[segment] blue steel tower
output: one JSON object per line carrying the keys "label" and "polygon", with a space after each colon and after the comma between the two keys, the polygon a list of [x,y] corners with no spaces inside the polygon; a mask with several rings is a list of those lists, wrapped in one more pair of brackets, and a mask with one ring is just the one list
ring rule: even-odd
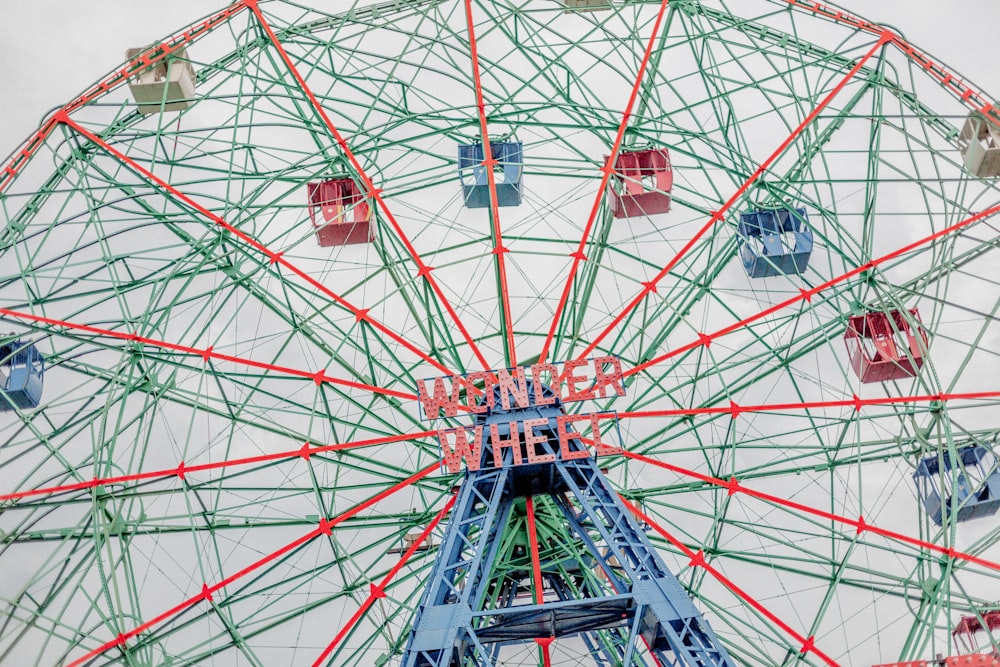
{"label": "blue steel tower", "polygon": [[[503,645],[538,643],[547,664],[550,642],[573,637],[596,665],[646,665],[642,643],[662,666],[735,667],[734,663],[675,576],[669,571],[630,512],[625,508],[589,451],[587,440],[567,426],[562,401],[544,384],[537,395],[530,379],[527,405],[518,404],[497,387],[479,403],[489,408],[476,415],[476,440],[470,450],[479,455],[469,463],[426,590],[416,615],[402,662],[405,667],[497,666]],[[544,524],[545,537],[539,544],[536,527]]]}

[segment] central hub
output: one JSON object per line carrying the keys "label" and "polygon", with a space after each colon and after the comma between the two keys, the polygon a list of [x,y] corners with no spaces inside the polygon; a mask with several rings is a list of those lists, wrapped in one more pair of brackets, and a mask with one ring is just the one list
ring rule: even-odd
{"label": "central hub", "polygon": [[[565,362],[560,369],[556,364],[541,364],[434,379],[431,392],[422,381],[418,389],[421,406],[428,418],[455,417],[462,413],[474,416],[473,426],[460,426],[438,430],[443,464],[449,472],[461,472],[463,460],[468,471],[493,468],[516,468],[515,479],[537,479],[547,476],[547,470],[555,460],[571,460],[619,451],[617,447],[608,446],[602,439],[602,422],[616,419],[613,412],[567,415],[563,403],[625,395],[624,382],[618,358],[602,357],[593,360],[576,360]],[[572,426],[579,422],[587,422],[589,433],[584,437]]]}

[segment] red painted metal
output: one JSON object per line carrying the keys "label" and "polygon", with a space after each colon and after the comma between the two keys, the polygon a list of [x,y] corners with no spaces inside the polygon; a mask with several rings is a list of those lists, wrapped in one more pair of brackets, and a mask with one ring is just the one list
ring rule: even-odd
{"label": "red painted metal", "polygon": [[994,629],[1000,627],[1000,609],[985,609],[980,611],[978,615],[963,616],[953,629],[952,634],[959,644],[969,651],[974,651],[977,645],[975,635],[983,631],[991,634]]}
{"label": "red painted metal", "polygon": [[917,50],[899,35],[895,34],[883,27],[864,20],[840,10],[834,9],[814,0],[786,0],[794,9],[809,12],[868,33],[881,36],[889,34],[889,41],[911,59],[917,62],[949,92],[971,108],[986,114],[993,114],[990,120],[996,125],[1000,125],[1000,117],[989,96],[973,88],[950,72],[940,64],[934,62],[925,54]]}
{"label": "red painted metal", "polygon": [[852,407],[859,412],[865,407],[874,406],[956,401],[957,400],[983,400],[1000,398],[1000,391],[987,391],[983,392],[926,394],[922,395],[877,397],[863,399],[855,395],[850,399],[823,401],[806,401],[802,402],[747,405],[741,405],[731,401],[728,405],[688,408],[620,412],[616,413],[596,413],[600,419],[619,418],[643,418],[678,417],[694,415],[707,415],[730,414],[734,419],[743,413],[773,412]]}
{"label": "red painted metal", "polygon": [[331,654],[340,642],[345,638],[372,606],[376,600],[386,596],[385,589],[392,580],[415,553],[419,550],[430,534],[445,516],[450,512],[457,498],[457,493],[453,493],[446,505],[440,510],[434,518],[423,530],[416,539],[404,553],[393,567],[378,584],[371,584],[371,593],[314,662],[312,667],[319,667]]}
{"label": "red painted metal", "polygon": [[538,363],[545,362],[563,311],[568,301],[572,288],[573,282],[581,262],[586,260],[584,251],[596,218],[609,181],[614,171],[613,167],[621,146],[648,64],[662,24],[664,15],[667,8],[668,0],[661,0],[661,4],[640,65],[610,153],[601,170],[602,176],[589,216],[576,251],[570,255],[573,261],[538,359]]}
{"label": "red painted metal", "polygon": [[611,210],[614,218],[627,218],[666,213],[670,209],[673,175],[668,148],[655,148],[645,150],[621,152],[615,162],[615,176],[608,189]]}
{"label": "red painted metal", "polygon": [[172,185],[150,172],[141,165],[62,113],[54,117],[60,122],[67,124],[81,135],[154,184],[163,189],[213,222],[218,226],[240,239],[270,259],[271,263],[277,264],[293,273],[313,287],[329,297],[338,305],[352,313],[359,321],[364,321],[428,363],[448,374],[452,374],[449,369],[400,335],[369,315],[368,310],[357,307],[313,277],[284,258],[281,252],[274,251],[198,203]]}
{"label": "red painted metal", "polygon": [[918,660],[875,665],[872,667],[993,667],[1000,666],[1000,659],[991,654],[969,654],[939,658],[932,660]]}
{"label": "red painted metal", "polygon": [[715,339],[742,328],[751,323],[804,300],[808,302],[815,294],[902,255],[921,246],[962,229],[976,222],[1000,213],[1000,205],[996,205],[968,218],[871,261],[809,289],[800,289],[800,294],[768,308],[756,314],[719,330],[709,335],[701,334],[698,340],[675,349],[625,371],[623,375],[628,377],[672,357],[683,353],[702,345],[707,346]]}
{"label": "red painted metal", "polygon": [[839,667],[839,664],[817,647],[812,636],[806,638],[778,617],[757,600],[744,591],[710,564],[701,550],[697,553],[666,530],[651,517],[643,512],[636,506],[625,498],[619,495],[621,502],[635,515],[649,525],[665,539],[689,558],[688,567],[701,567],[734,594],[767,618],[784,632],[794,638],[801,646],[800,653],[812,653],[832,667]]}
{"label": "red painted metal", "polygon": [[981,612],[980,616],[986,624],[984,629],[984,627],[978,616],[963,616],[952,631],[952,636],[958,636],[963,634],[967,634],[971,635],[984,630],[992,631],[993,629],[1000,628],[1000,609],[994,609]]}
{"label": "red painted metal", "polygon": [[12,501],[25,498],[99,487],[137,481],[172,477],[176,476],[182,479],[188,474],[236,466],[249,465],[301,457],[308,461],[309,457],[313,455],[419,439],[434,435],[434,431],[424,431],[337,444],[316,446],[306,443],[300,448],[250,457],[218,461],[210,463],[194,465],[186,465],[182,462],[174,468],[86,480],[63,485],[33,489],[5,494],[0,494],[0,502]]}
{"label": "red painted metal", "polygon": [[315,229],[320,247],[326,247],[368,243],[374,240],[374,232],[370,207],[357,186],[352,179],[333,179],[307,185],[310,218]]}
{"label": "red painted metal", "polygon": [[[356,157],[343,136],[332,122],[326,112],[305,81],[257,5],[257,0],[245,0],[253,11],[260,25],[274,46],[302,92],[306,96],[313,108],[341,149],[363,184],[367,197],[372,198],[382,211],[386,221],[390,224],[418,268],[417,277],[425,280],[460,332],[474,354],[485,370],[491,367],[436,281],[431,275],[433,268],[425,263],[412,245],[382,196],[382,189],[376,187]],[[431,364],[440,368],[440,364],[435,361]],[[420,354],[427,361],[426,355]]]}
{"label": "red painted metal", "polygon": [[496,261],[501,294],[501,315],[506,333],[506,345],[509,356],[508,365],[517,366],[517,360],[513,332],[514,327],[511,309],[506,271],[505,255],[508,251],[503,244],[494,166],[498,163],[493,156],[489,138],[481,78],[477,44],[472,13],[471,0],[465,0],[465,9],[470,46],[470,51],[481,137],[485,159],[482,163],[486,172],[490,196],[490,213],[492,222],[493,252]]}
{"label": "red painted metal", "polygon": [[[529,496],[525,498],[526,508],[526,520],[532,566],[533,594],[533,600],[535,604],[542,604],[544,600],[543,580],[541,574],[539,548],[537,535],[536,518],[533,501],[533,497]],[[539,645],[544,667],[551,667],[550,646],[555,637],[539,637],[535,640]]]}
{"label": "red painted metal", "polygon": [[344,521],[354,516],[403,488],[407,487],[430,474],[438,467],[436,463],[426,468],[333,518],[320,520],[319,526],[308,533],[210,586],[204,583],[200,593],[187,599],[150,620],[143,623],[88,652],[64,667],[78,667],[116,646],[125,645],[127,641],[145,632],[204,600],[212,604],[213,594],[269,563],[293,551],[321,535],[329,535],[332,528]]}
{"label": "red painted metal", "polygon": [[947,657],[944,662],[944,667],[965,667],[986,666],[993,667],[1000,666],[1000,660],[995,654],[985,654],[977,653],[964,655]]}
{"label": "red painted metal", "polygon": [[[915,376],[923,363],[923,352],[927,347],[928,341],[926,333],[919,325],[914,329],[903,313],[897,310],[886,312],[873,312],[850,317],[844,337],[852,367],[863,383],[875,383]],[[908,314],[919,322],[920,318],[917,309],[910,309]]]}

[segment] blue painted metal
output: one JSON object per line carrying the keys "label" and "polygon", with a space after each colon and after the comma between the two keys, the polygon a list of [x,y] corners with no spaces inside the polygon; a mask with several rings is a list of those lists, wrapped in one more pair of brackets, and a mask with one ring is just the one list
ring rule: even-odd
{"label": "blue painted metal", "polygon": [[[491,151],[498,164],[494,169],[498,206],[507,207],[520,205],[522,198],[523,176],[523,151],[521,142],[490,141]],[[458,148],[458,169],[466,207],[471,208],[490,208],[490,194],[486,169],[482,164],[484,160],[484,147],[482,143],[460,144]]]}
{"label": "blue painted metal", "polygon": [[29,409],[38,407],[42,395],[44,368],[44,358],[33,344],[17,340],[0,345],[0,407],[0,411],[12,411],[16,408]]}
{"label": "blue painted metal", "polygon": [[997,468],[995,455],[980,444],[968,444],[956,449],[957,457],[953,458],[950,452],[944,452],[940,457],[936,454],[920,460],[913,476],[920,497],[927,512],[934,523],[940,526],[944,517],[954,512],[955,520],[961,522],[977,518],[995,515],[1000,509],[1000,472]]}
{"label": "blue painted metal", "polygon": [[[532,643],[536,638],[580,636],[596,665],[646,665],[636,648],[637,638],[643,637],[661,664],[688,667],[736,667],[682,586],[666,566],[631,513],[627,511],[592,457],[562,460],[555,418],[565,413],[557,397],[551,405],[536,405],[533,387],[528,392],[530,406],[504,409],[495,388],[492,409],[475,417],[484,426],[480,470],[466,472],[425,593],[417,611],[401,664],[405,667],[495,666],[503,645]],[[523,497],[530,495],[545,505],[548,515],[562,521],[574,544],[541,563],[541,573],[549,593],[541,604],[528,603],[532,568],[523,546],[515,547],[501,539],[510,522],[522,520]],[[553,455],[555,461],[514,466],[514,446],[502,448],[503,467],[495,467],[488,425],[495,424],[502,438],[522,429],[524,419],[548,418],[548,428],[535,426],[534,434],[548,436],[535,453]],[[571,452],[586,451],[584,443],[576,433],[569,442]],[[522,438],[520,457],[527,460]],[[544,386],[543,397],[555,396]]]}
{"label": "blue painted metal", "polygon": [[805,271],[814,245],[814,234],[807,224],[807,214],[804,208],[783,208],[779,209],[760,209],[741,213],[737,233],[740,257],[750,278],[770,277],[789,274],[799,274]]}

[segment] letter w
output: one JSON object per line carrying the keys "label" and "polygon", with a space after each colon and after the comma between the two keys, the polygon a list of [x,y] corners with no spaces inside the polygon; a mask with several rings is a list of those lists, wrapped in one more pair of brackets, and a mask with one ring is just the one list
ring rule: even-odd
{"label": "letter w", "polygon": [[438,419],[442,409],[446,417],[456,417],[458,413],[460,390],[460,383],[453,381],[451,385],[451,393],[449,397],[443,377],[434,378],[433,397],[428,394],[424,380],[418,380],[418,398],[427,419]]}
{"label": "letter w", "polygon": [[[468,442],[468,432],[465,427],[460,426],[452,430],[438,430],[438,437],[442,453],[442,459],[449,473],[460,472],[462,459],[466,459],[466,466],[468,470],[475,471],[480,469],[483,429],[482,425],[477,425],[474,430],[473,443]],[[448,441],[448,435],[453,433],[455,437],[454,449]]]}

